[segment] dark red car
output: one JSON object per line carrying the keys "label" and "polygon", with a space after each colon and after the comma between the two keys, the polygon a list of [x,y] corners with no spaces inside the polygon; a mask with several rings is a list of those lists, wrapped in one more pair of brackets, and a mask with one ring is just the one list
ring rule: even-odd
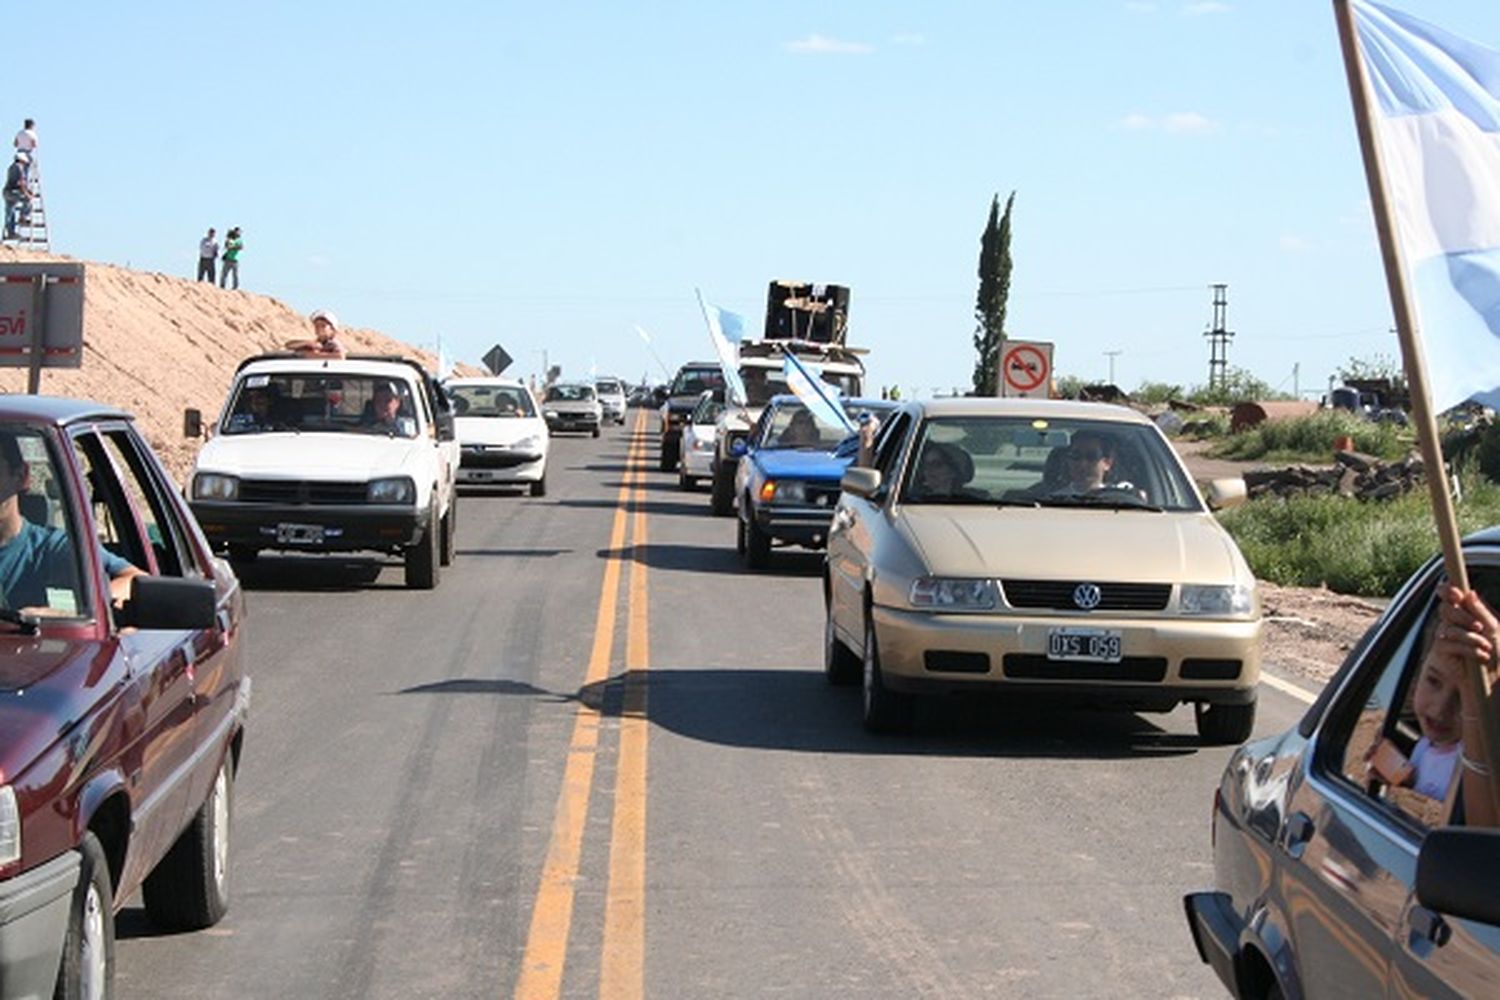
{"label": "dark red car", "polygon": [[231,796],[251,690],[241,664],[243,596],[229,564],[214,557],[178,490],[126,413],[94,403],[43,397],[0,396],[0,999],[54,994],[60,997],[107,996],[113,977],[114,911],[139,887],[151,920],[176,929],[202,928],[218,921],[227,909]]}

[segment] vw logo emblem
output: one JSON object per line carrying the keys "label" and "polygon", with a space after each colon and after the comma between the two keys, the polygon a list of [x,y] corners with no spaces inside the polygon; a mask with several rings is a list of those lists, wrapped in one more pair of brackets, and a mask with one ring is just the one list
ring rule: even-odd
{"label": "vw logo emblem", "polygon": [[1073,600],[1076,607],[1084,611],[1092,610],[1100,604],[1102,596],[1099,586],[1091,583],[1081,583],[1073,589]]}

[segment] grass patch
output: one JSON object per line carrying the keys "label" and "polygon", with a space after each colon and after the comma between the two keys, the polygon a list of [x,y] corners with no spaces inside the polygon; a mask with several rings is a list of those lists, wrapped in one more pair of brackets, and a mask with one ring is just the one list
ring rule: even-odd
{"label": "grass patch", "polygon": [[1342,436],[1352,437],[1356,451],[1388,460],[1403,458],[1411,446],[1411,434],[1390,424],[1374,423],[1345,412],[1329,410],[1302,417],[1268,422],[1231,436],[1208,451],[1212,457],[1237,460],[1262,460],[1276,462],[1302,462],[1325,463],[1331,462],[1336,439]]}
{"label": "grass patch", "polygon": [[[1268,498],[1252,501],[1220,514],[1221,521],[1235,539],[1257,577],[1285,586],[1326,586],[1336,592],[1369,596],[1390,596],[1421,565],[1440,549],[1426,487],[1388,502],[1364,502],[1337,496]],[[1457,507],[1460,530],[1465,534],[1500,523],[1500,486],[1476,476],[1465,476],[1463,501]]]}

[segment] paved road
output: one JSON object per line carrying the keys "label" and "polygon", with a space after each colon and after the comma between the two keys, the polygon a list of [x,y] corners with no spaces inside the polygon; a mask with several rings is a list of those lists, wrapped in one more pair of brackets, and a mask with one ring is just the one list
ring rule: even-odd
{"label": "paved road", "polygon": [[[1222,996],[1216,980],[1193,954],[1178,899],[1211,880],[1208,825],[1212,793],[1229,750],[1197,748],[1189,709],[1165,716],[1019,712],[950,704],[925,707],[915,736],[880,740],[860,731],[856,690],[828,689],[820,674],[819,557],[789,551],[764,575],[738,569],[731,521],[708,517],[706,494],[685,494],[654,466],[655,435],[612,429],[602,439],[555,438],[549,496],[464,495],[457,560],[434,593],[406,592],[394,562],[266,557],[247,571],[255,702],[235,806],[233,907],[222,925],[202,934],[157,936],[134,900],[121,916],[117,962],[122,997],[947,997]],[[1258,728],[1267,734],[1294,723],[1303,702],[1268,686]]]}

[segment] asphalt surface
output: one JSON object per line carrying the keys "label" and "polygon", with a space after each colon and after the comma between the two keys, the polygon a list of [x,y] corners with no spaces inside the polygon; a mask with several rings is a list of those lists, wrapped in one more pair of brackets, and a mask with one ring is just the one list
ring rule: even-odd
{"label": "asphalt surface", "polygon": [[[655,467],[656,435],[623,427],[600,438],[554,437],[547,498],[499,492],[462,495],[457,559],[434,592],[405,591],[395,560],[265,556],[244,570],[254,705],[234,805],[231,910],[219,927],[193,934],[158,934],[133,899],[118,918],[117,975],[122,998],[668,997],[1219,997],[1224,991],[1192,949],[1179,897],[1213,881],[1208,828],[1212,794],[1231,749],[1198,747],[1190,708],[1162,716],[1020,709],[952,702],[924,706],[912,736],[873,738],[859,728],[857,689],[830,689],[821,678],[820,555],[787,549],[764,574],[739,568],[732,520],[710,517],[706,492],[684,493]],[[1262,689],[1259,734],[1292,726],[1305,706],[1279,686]]]}

